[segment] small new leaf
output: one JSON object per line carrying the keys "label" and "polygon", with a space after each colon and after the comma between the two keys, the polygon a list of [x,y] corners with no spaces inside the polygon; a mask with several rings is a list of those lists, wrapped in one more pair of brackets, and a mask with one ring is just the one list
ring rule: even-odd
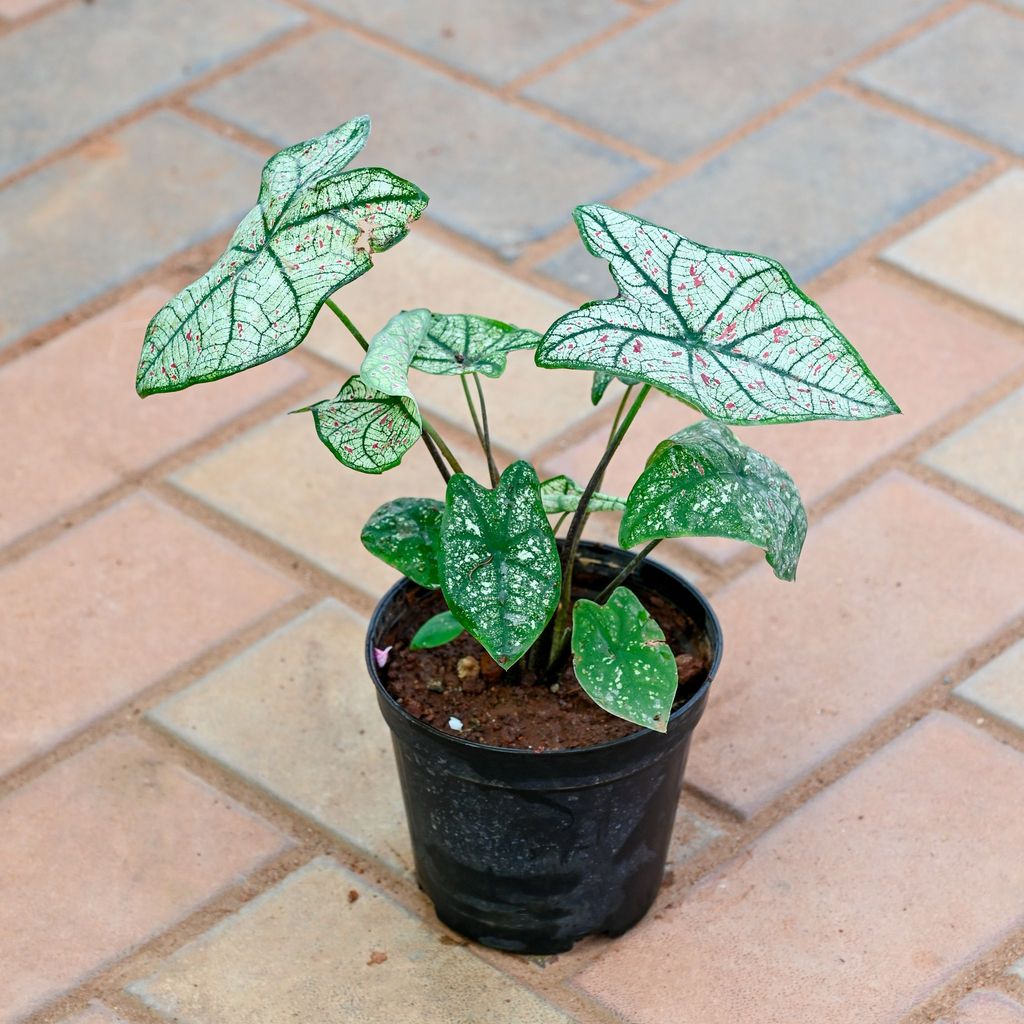
{"label": "small new leaf", "polygon": [[535,359],[540,366],[610,372],[648,383],[713,417],[731,423],[775,423],[822,419],[868,419],[900,411],[846,338],[818,306],[797,287],[781,264],[762,256],[707,247],[639,218],[602,205],[579,206],[574,214],[583,242],[592,254],[607,260],[620,294],[614,299],[591,302],[555,321],[538,347]]}
{"label": "small new leaf", "polygon": [[507,467],[494,490],[486,490],[465,474],[454,474],[448,484],[446,505],[441,528],[441,582],[443,594],[452,613],[504,669],[514,664],[538,637],[556,609],[560,595],[561,567],[554,536],[543,508],[537,474],[527,462],[518,461]]}
{"label": "small new leaf", "polygon": [[359,376],[366,385],[388,395],[413,397],[408,382],[408,371],[416,353],[425,338],[431,322],[431,314],[426,308],[399,312],[371,339],[360,368]]}
{"label": "small new leaf", "polygon": [[581,687],[601,707],[615,716],[659,732],[666,731],[678,684],[678,667],[661,628],[630,590],[618,586],[603,606],[585,599],[577,600],[573,610],[572,645],[575,673]]}
{"label": "small new leaf", "polygon": [[317,434],[338,460],[348,467],[369,474],[379,474],[398,465],[407,451],[415,444],[421,435],[422,421],[417,405],[413,399],[383,394],[368,388],[358,375],[350,378],[342,387],[335,398],[324,400],[297,412],[309,411],[313,415]]}
{"label": "small new leaf", "polygon": [[456,639],[464,632],[462,624],[447,610],[432,617],[417,630],[410,643],[410,650],[415,650],[439,647]]}
{"label": "small new leaf", "polygon": [[289,147],[272,156],[264,166],[258,204],[246,215],[213,268],[174,297],[154,316],[147,329],[135,384],[140,395],[179,390],[198,383],[219,379],[275,358],[302,342],[327,296],[370,269],[373,254],[386,250],[406,236],[409,222],[418,219],[429,200],[418,187],[382,168],[344,169],[365,144],[370,128],[369,118],[360,117],[314,139]]}
{"label": "small new leaf", "polygon": [[499,321],[468,314],[434,314],[427,337],[417,351],[412,363],[414,368],[432,375],[459,375],[478,373],[494,378],[501,376],[506,367],[507,354],[515,350],[535,348],[541,337],[539,333]]}
{"label": "small new leaf", "polygon": [[[560,475],[541,482],[541,498],[545,512],[551,514],[574,512],[578,506],[584,490],[566,475]],[[589,507],[590,512],[603,511],[622,511],[626,506],[625,499],[601,492],[597,492],[590,498]]]}
{"label": "small new leaf", "polygon": [[766,559],[780,579],[793,580],[807,529],[807,519],[796,485],[786,472],[771,459],[739,441],[726,426],[710,421],[702,421],[679,432],[659,445],[628,496],[619,531],[619,544],[626,548],[657,538],[685,536],[722,536],[754,544],[766,550]]}
{"label": "small new leaf", "polygon": [[401,498],[386,503],[378,508],[367,521],[361,533],[362,543],[369,552],[421,585],[433,589],[440,587],[440,528],[444,506],[440,500],[424,498]]}

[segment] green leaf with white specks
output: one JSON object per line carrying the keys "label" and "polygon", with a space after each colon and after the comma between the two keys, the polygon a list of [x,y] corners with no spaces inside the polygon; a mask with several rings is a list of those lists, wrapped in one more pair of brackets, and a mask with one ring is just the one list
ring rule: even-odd
{"label": "green leaf with white specks", "polygon": [[554,612],[560,597],[561,567],[554,536],[543,508],[537,474],[527,462],[518,461],[507,467],[494,490],[485,489],[465,474],[455,474],[448,483],[446,504],[441,529],[441,587],[450,611],[501,666],[507,669],[535,642]]}
{"label": "green leaf with white specks", "polygon": [[686,536],[720,536],[752,543],[765,549],[767,560],[780,579],[793,580],[807,529],[807,518],[796,486],[788,474],[771,459],[739,441],[726,426],[710,421],[703,421],[682,430],[658,446],[628,497],[619,532],[619,543],[626,548],[658,538]]}
{"label": "green leaf with white specks", "polygon": [[313,415],[317,434],[338,460],[348,467],[369,474],[379,474],[398,465],[405,454],[421,436],[422,422],[417,404],[410,398],[387,395],[367,387],[358,375],[350,378],[334,398],[324,400],[297,412],[309,411]]}
{"label": "green leaf with white specks", "polygon": [[[552,514],[574,512],[578,506],[584,490],[566,475],[560,475],[541,482],[541,498],[545,512]],[[601,492],[597,492],[591,497],[589,508],[591,512],[602,511],[622,511],[626,505],[625,499]]]}
{"label": "green leaf with white specks", "polygon": [[419,628],[411,640],[409,646],[409,650],[415,650],[435,648],[453,641],[463,634],[464,629],[461,623],[447,610],[432,617]]}
{"label": "green leaf with white specks", "polygon": [[359,376],[367,385],[389,395],[413,397],[408,384],[408,371],[414,357],[425,338],[431,322],[431,314],[426,308],[399,312],[370,340],[367,351],[361,364]]}
{"label": "green leaf with white specks", "polygon": [[607,260],[620,292],[616,298],[591,302],[555,321],[536,350],[536,362],[545,368],[572,368],[620,374],[652,385],[719,420],[736,424],[786,422],[822,419],[867,419],[900,412],[897,406],[833,322],[795,284],[782,266],[764,256],[709,248],[642,219],[602,205],[579,206],[573,214],[585,245],[592,254]]}
{"label": "green leaf with white specks", "polygon": [[420,371],[436,375],[459,375],[477,373],[493,378],[500,377],[506,367],[507,353],[516,350],[534,348],[542,336],[537,332],[480,316],[464,314],[434,314],[428,334],[413,359],[412,366]]}
{"label": "green leaf with white specks", "polygon": [[440,500],[424,498],[401,498],[384,503],[368,519],[361,532],[361,541],[368,551],[422,586],[434,589],[440,586],[440,529],[444,506]]}
{"label": "green leaf with white specks", "polygon": [[140,395],[179,390],[198,383],[219,379],[275,358],[301,343],[320,308],[329,295],[372,267],[372,254],[386,250],[406,236],[409,222],[420,217],[428,198],[418,187],[382,168],[344,169],[367,141],[370,119],[361,116],[321,136],[277,152],[264,166],[258,204],[246,215],[213,268],[174,297],[153,317],[146,331],[135,384]]}
{"label": "green leaf with white specks", "polygon": [[631,591],[624,587],[617,587],[603,606],[585,599],[576,601],[573,611],[572,646],[575,673],[581,687],[598,705],[615,716],[659,732],[666,731],[678,684],[678,667],[661,628]]}

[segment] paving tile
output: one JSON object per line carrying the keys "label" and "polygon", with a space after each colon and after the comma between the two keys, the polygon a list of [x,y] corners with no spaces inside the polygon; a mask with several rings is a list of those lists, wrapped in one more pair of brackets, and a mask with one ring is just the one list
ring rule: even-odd
{"label": "paving tile", "polygon": [[18,281],[18,287],[6,293],[0,319],[0,345],[79,306],[86,301],[156,265],[178,251],[233,226],[256,198],[261,161],[256,155],[174,113],[161,110],[15,183],[0,193],[0,278]]}
{"label": "paving tile", "polygon": [[700,853],[713,842],[723,835],[722,831],[710,822],[681,806],[678,811],[667,859],[667,870],[680,866]]}
{"label": "paving tile", "polygon": [[[941,134],[834,92],[824,92],[805,102],[633,207],[633,212],[714,247],[758,252],[781,261],[798,281],[810,279],[892,224],[982,166],[986,156]],[[589,255],[578,241],[540,266],[541,270],[593,296],[615,294],[606,263]]]}
{"label": "paving tile", "polygon": [[955,691],[958,696],[975,704],[985,712],[1024,731],[1024,640],[1018,642],[957,687]]}
{"label": "paving tile", "polygon": [[[902,415],[854,424],[843,422],[819,422],[773,427],[740,428],[736,431],[742,440],[772,457],[792,475],[807,506],[817,502],[850,477],[891,452],[1023,363],[1024,352],[1014,340],[977,324],[958,311],[932,304],[874,274],[864,273],[815,297],[852,341],[904,410]],[[700,417],[672,398],[654,394],[636,420],[607,474],[607,490],[626,495],[651,451],[664,438]],[[607,431],[601,430],[545,460],[551,472],[562,472],[577,479],[587,479],[603,448]],[[749,548],[736,542],[695,539],[690,544],[714,560],[726,560]]]}
{"label": "paving tile", "polygon": [[110,737],[52,768],[0,802],[0,831],[8,838],[0,849],[0,868],[5,894],[0,906],[0,1019],[12,1022],[80,982],[117,957],[164,930],[289,846],[289,840],[222,794],[180,768],[161,759],[157,752],[133,737]]}
{"label": "paving tile", "polygon": [[462,947],[442,942],[439,935],[381,893],[324,857],[293,875],[206,934],[178,951],[150,976],[132,984],[129,990],[158,1012],[184,1024],[248,1024],[252,1021],[323,1020],[326,1012],[365,1024],[454,1024],[485,1019],[489,1024],[570,1024],[566,1016]]}
{"label": "paving tile", "polygon": [[1024,155],[1024,80],[1018,71],[1024,64],[1024,21],[992,8],[976,6],[967,8],[856,72],[852,79],[895,100],[1018,153]]}
{"label": "paving tile", "polygon": [[922,458],[925,463],[1024,514],[1024,466],[1019,455],[1024,449],[1024,388],[1017,391],[939,444]]}
{"label": "paving tile", "polygon": [[883,253],[884,258],[912,274],[1024,324],[1024,274],[1019,257],[1019,226],[1024,220],[1024,170],[1012,169],[894,244]]}
{"label": "paving tile", "polygon": [[[399,467],[380,475],[359,474],[341,465],[319,441],[309,416],[281,416],[183,469],[171,479],[176,485],[313,562],[376,600],[399,575],[364,549],[358,539],[364,522],[380,504],[401,496],[444,497],[444,483],[422,444],[413,447]],[[479,480],[486,479],[486,467],[469,458],[463,465]],[[456,444],[460,456],[469,449]]]}
{"label": "paving tile", "polygon": [[[376,267],[335,297],[368,337],[400,309],[427,307],[438,311],[476,313],[544,332],[570,306],[549,294],[525,284],[478,259],[472,259],[416,233],[388,252],[376,257]],[[558,437],[566,427],[592,413],[589,375],[546,371],[535,366],[531,351],[510,354],[506,372],[500,380],[483,379],[492,437],[516,454],[527,454]],[[412,378],[417,399],[433,419],[445,419],[473,432],[459,382],[455,378],[431,376],[414,371]],[[305,345],[351,372],[357,372],[362,353],[329,309],[324,311],[315,323]]]}
{"label": "paving tile", "polygon": [[13,20],[35,12],[49,5],[53,5],[54,0],[0,0],[0,18]]}
{"label": "paving tile", "polygon": [[390,738],[363,662],[366,621],[336,601],[328,600],[155,709],[150,717],[186,741],[352,843],[407,873],[413,868]]}
{"label": "paving tile", "polygon": [[114,1014],[106,1007],[100,1003],[93,1001],[88,1008],[80,1013],[65,1019],[61,1024],[127,1024],[124,1019]]}
{"label": "paving tile", "polygon": [[533,0],[528,5],[514,0],[492,0],[482,18],[477,0],[447,0],[442,10],[401,0],[315,0],[313,1],[353,22],[494,84],[503,84],[536,67],[620,20],[627,12],[612,0]]}
{"label": "paving tile", "polygon": [[0,450],[5,451],[7,487],[0,493],[0,545],[115,485],[126,474],[138,472],[306,376],[296,363],[279,360],[227,379],[213,389],[200,388],[142,403],[132,387],[141,339],[148,320],[170,295],[163,288],[149,287],[0,370],[0,404],[6,411],[0,422]]}
{"label": "paving tile", "polygon": [[920,689],[971,648],[1000,633],[1024,608],[1024,535],[924,485],[898,474],[889,474],[811,529],[796,584],[784,585],[759,565],[716,594],[714,602],[725,636],[724,657],[702,726],[697,730],[687,772],[688,781],[747,814],[755,812]]}
{"label": "paving tile", "polygon": [[1006,812],[1017,803],[1024,780],[1024,757],[951,716],[935,712],[781,822],[736,859],[689,891],[681,902],[620,939],[577,980],[584,989],[635,1024],[677,1024],[680,1020],[722,1024],[756,1020],[769,1024],[880,1024],[900,1020],[916,1003],[1024,921],[1024,909],[1006,895],[1024,886],[1024,817]]}
{"label": "paving tile", "polygon": [[305,20],[295,11],[272,0],[253,0],[243,6],[219,3],[215,0],[193,0],[185,18],[175,0],[106,0],[100,4],[76,3],[0,39],[0,89],[11,113],[0,122],[0,177],[81,139],[104,124],[275,37]]}
{"label": "paving tile", "polygon": [[977,991],[969,994],[959,1003],[951,1016],[942,1018],[937,1024],[1024,1024],[1024,1007],[1003,994],[992,991]]}
{"label": "paving tile", "polygon": [[556,109],[671,161],[698,151],[828,73],[834,67],[938,5],[937,0],[913,0],[895,5],[881,0],[809,7],[803,0],[758,0],[741,4],[674,4],[531,85],[525,94]]}
{"label": "paving tile", "polygon": [[0,726],[0,773],[42,752],[243,627],[250,625],[297,592],[293,583],[178,512],[146,496],[132,496],[0,571],[0,665],[4,710]]}
{"label": "paving tile", "polygon": [[194,100],[200,107],[281,145],[320,133],[345,118],[367,111],[374,117],[375,133],[361,161],[387,167],[419,184],[432,198],[429,216],[510,258],[529,242],[568,224],[573,205],[613,195],[646,175],[639,164],[533,114],[343,32],[324,32],[283,50],[243,72],[220,82]]}

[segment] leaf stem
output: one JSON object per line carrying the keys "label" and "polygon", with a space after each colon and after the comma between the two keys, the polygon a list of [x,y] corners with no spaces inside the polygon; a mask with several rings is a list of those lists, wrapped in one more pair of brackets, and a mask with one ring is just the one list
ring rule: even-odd
{"label": "leaf stem", "polygon": [[454,455],[433,426],[423,419],[423,434],[425,438],[429,437],[443,455],[455,473],[463,473],[464,471]]}
{"label": "leaf stem", "polygon": [[332,299],[328,298],[325,304],[341,321],[365,352],[368,350],[368,342],[364,336],[344,312]]}
{"label": "leaf stem", "polygon": [[608,598],[613,590],[623,582],[646,558],[660,542],[663,538],[657,538],[649,543],[629,561],[610,583],[593,599],[596,603],[600,604]]}
{"label": "leaf stem", "polygon": [[435,443],[428,433],[424,430],[422,433],[422,437],[424,444],[441,474],[446,484],[451,478],[452,474],[441,455],[441,454]]}
{"label": "leaf stem", "polygon": [[623,413],[626,407],[635,384],[629,384],[626,388],[624,392],[613,421],[609,435],[609,443],[614,436],[617,430]]}
{"label": "leaf stem", "polygon": [[[464,394],[479,442],[487,460],[489,476],[492,488],[498,485],[498,473],[491,454],[486,428],[482,423],[473,400],[465,374],[461,374],[460,379]],[[483,422],[486,424],[486,417]]]}
{"label": "leaf stem", "polygon": [[500,475],[493,454],[490,435],[487,410],[482,384],[478,373],[474,372],[473,376],[478,396],[480,412],[482,423],[484,445],[493,486],[497,486]]}
{"label": "leaf stem", "polygon": [[563,574],[560,602],[555,615],[548,669],[552,670],[562,657],[568,642],[573,568],[583,527],[587,518],[590,500],[601,484],[607,467],[650,391],[651,385],[645,384],[624,416],[616,432],[611,438],[582,495],[566,536],[563,549]]}

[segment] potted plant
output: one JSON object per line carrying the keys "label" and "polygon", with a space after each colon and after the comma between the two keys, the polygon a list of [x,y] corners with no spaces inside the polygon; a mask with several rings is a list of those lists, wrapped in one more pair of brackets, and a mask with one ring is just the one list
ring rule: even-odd
{"label": "potted plant", "polygon": [[[446,500],[401,496],[379,508],[362,529],[362,544],[405,575],[381,600],[368,627],[367,664],[393,737],[420,882],[446,924],[487,945],[524,952],[557,952],[592,932],[622,933],[645,914],[660,885],[692,730],[700,717],[723,648],[719,626],[707,602],[687,581],[647,558],[660,539],[683,536],[726,536],[759,545],[779,578],[792,581],[808,523],[794,482],[776,463],[736,439],[727,425],[872,418],[899,411],[847,340],[776,262],[757,255],[709,248],[629,214],[596,204],[576,208],[575,220],[588,251],[607,261],[620,294],[566,313],[542,335],[495,319],[421,309],[398,312],[368,340],[329,296],[372,267],[372,256],[400,241],[428,203],[420,188],[382,168],[345,169],[368,139],[369,119],[360,118],[273,156],[264,167],[259,198],[212,269],[157,312],[146,331],[136,386],[142,396],[222,378],[281,355],[300,343],[325,304],[364,350],[361,368],[334,396],[307,407],[320,439],[348,469],[377,474],[396,466],[413,444],[424,443],[446,484]],[[525,460],[500,467],[492,446],[481,377],[500,378],[510,351],[533,349],[538,367],[592,371],[594,405],[613,387],[621,393],[606,447],[590,479],[582,486],[564,476],[542,481]],[[624,498],[601,491],[603,473],[653,388],[709,417],[678,432],[669,426]],[[475,481],[417,403],[409,371],[455,376],[468,403],[487,468],[487,480]],[[591,513],[618,512],[620,549],[582,540]]]}

